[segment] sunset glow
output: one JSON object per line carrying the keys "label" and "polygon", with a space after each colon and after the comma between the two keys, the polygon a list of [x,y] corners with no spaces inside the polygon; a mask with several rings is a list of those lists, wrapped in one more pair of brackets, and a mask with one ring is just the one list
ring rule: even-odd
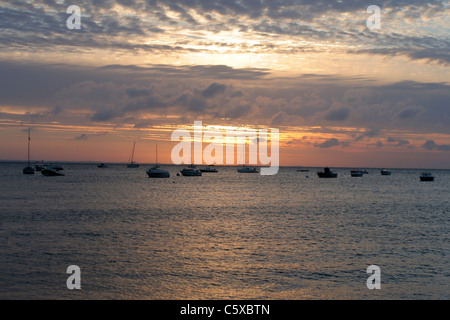
{"label": "sunset glow", "polygon": [[[4,1],[0,6],[0,71],[0,160],[25,160],[27,132],[32,129],[32,160],[126,162],[133,142],[137,143],[136,156],[140,163],[154,163],[154,145],[159,145],[158,162],[171,164],[170,153],[174,145],[170,138],[174,130],[192,127],[194,121],[203,121],[204,129],[238,127],[280,129],[280,161],[282,166],[360,166],[448,168],[450,161],[450,111],[448,3],[444,1],[410,4],[406,1],[382,3],[382,26],[380,30],[368,30],[366,6],[359,2],[334,1],[327,6],[301,1],[282,1],[275,7],[272,2],[162,1],[132,5],[107,1],[100,7],[88,1],[77,1],[81,11],[81,30],[69,30],[66,26],[66,1],[22,3]],[[15,19],[26,14],[28,19]]]}

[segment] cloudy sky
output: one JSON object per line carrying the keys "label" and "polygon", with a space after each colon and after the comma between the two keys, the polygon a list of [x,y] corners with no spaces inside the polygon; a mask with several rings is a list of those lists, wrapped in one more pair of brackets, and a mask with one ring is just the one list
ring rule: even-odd
{"label": "cloudy sky", "polygon": [[[0,160],[26,160],[27,131],[31,130],[33,160],[127,162],[135,140],[137,162],[150,163],[155,161],[154,148],[158,143],[158,162],[171,163],[170,153],[175,144],[171,140],[171,133],[178,128],[191,128],[195,121],[202,121],[205,127],[226,128],[274,128],[280,130],[280,163],[287,166],[310,166],[450,168],[450,1],[306,0],[229,0],[65,1],[61,0],[27,1],[1,1],[0,6]],[[367,25],[369,5],[381,7],[381,28],[371,30]],[[81,29],[68,29],[67,20],[72,16],[66,12],[69,5],[77,5],[81,12]]]}

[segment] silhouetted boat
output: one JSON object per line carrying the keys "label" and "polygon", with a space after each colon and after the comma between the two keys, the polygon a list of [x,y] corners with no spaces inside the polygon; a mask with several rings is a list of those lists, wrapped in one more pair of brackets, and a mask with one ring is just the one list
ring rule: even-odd
{"label": "silhouetted boat", "polygon": [[183,176],[202,176],[202,172],[194,167],[196,166],[191,165],[191,166],[185,168],[181,171],[180,171]]}
{"label": "silhouetted boat", "polygon": [[351,172],[351,176],[354,177],[362,177],[364,173],[363,171],[357,170],[352,170]]}
{"label": "silhouetted boat", "polygon": [[258,173],[257,169],[255,168],[251,168],[244,165],[242,168],[238,168],[237,171],[239,173]]}
{"label": "silhouetted boat", "polygon": [[40,170],[44,169],[44,163],[42,162],[40,163],[36,163],[35,166],[35,170],[38,171],[42,171]]}
{"label": "silhouetted boat", "polygon": [[209,166],[205,168],[201,168],[200,171],[204,173],[216,173],[219,171],[212,165]]}
{"label": "silhouetted boat", "polygon": [[58,169],[51,166],[48,166],[41,170],[41,173],[45,176],[63,176],[65,175],[58,170]]}
{"label": "silhouetted boat", "polygon": [[98,168],[108,168],[108,165],[107,165],[103,163],[102,163],[98,165]]}
{"label": "silhouetted boat", "polygon": [[170,178],[170,173],[167,171],[162,169],[158,166],[156,166],[150,169],[146,172],[150,179],[151,178]]}
{"label": "silhouetted boat", "polygon": [[386,176],[391,175],[391,172],[385,169],[381,170],[381,175],[385,175]]}
{"label": "silhouetted boat", "polygon": [[135,163],[134,160],[135,145],[135,141],[133,144],[132,152],[130,158],[130,163],[126,166],[129,168],[139,168],[139,164]]}
{"label": "silhouetted boat", "polygon": [[170,178],[170,174],[168,171],[161,169],[157,163],[158,163],[157,152],[157,144],[156,147],[156,153],[155,155],[156,163],[154,167],[150,169],[146,172],[150,179],[151,178]]}
{"label": "silhouetted boat", "polygon": [[27,168],[26,166],[23,170],[23,174],[25,174],[30,175],[35,173],[35,169],[34,168],[30,166],[30,129],[28,132],[28,155]]}
{"label": "silhouetted boat", "polygon": [[323,172],[317,172],[319,178],[337,178],[337,173],[333,173],[328,167],[325,167]]}
{"label": "silhouetted boat", "polygon": [[431,173],[425,172],[420,176],[420,180],[423,181],[434,181],[434,177]]}

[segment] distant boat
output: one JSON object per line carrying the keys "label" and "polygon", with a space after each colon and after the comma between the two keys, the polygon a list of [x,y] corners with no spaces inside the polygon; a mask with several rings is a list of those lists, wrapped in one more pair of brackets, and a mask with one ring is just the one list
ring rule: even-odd
{"label": "distant boat", "polygon": [[298,169],[297,172],[309,172],[309,169]]}
{"label": "distant boat", "polygon": [[196,166],[191,165],[191,166],[185,168],[181,171],[180,171],[183,176],[202,176],[202,172],[194,167]]}
{"label": "distant boat", "polygon": [[354,177],[362,177],[364,174],[364,172],[359,170],[352,170],[351,172],[351,176]]}
{"label": "distant boat", "polygon": [[135,163],[134,160],[135,145],[135,141],[133,144],[132,152],[130,158],[130,163],[126,166],[129,168],[138,168],[139,166],[139,164]]}
{"label": "distant boat", "polygon": [[209,166],[205,168],[201,168],[200,171],[204,173],[216,173],[219,171],[212,165]]}
{"label": "distant boat", "polygon": [[391,172],[385,169],[381,170],[381,175],[389,176],[388,175],[390,176],[391,174]]}
{"label": "distant boat", "polygon": [[108,165],[107,165],[103,163],[102,163],[98,165],[98,168],[108,168]]}
{"label": "distant boat", "polygon": [[325,167],[323,172],[317,172],[319,178],[337,178],[337,173],[333,173],[328,167]]}
{"label": "distant boat", "polygon": [[60,170],[56,168],[51,166],[47,166],[41,170],[41,173],[45,176],[64,176],[64,174],[60,172]]}
{"label": "distant boat", "polygon": [[423,181],[434,181],[434,177],[431,173],[427,172],[425,172],[420,176],[420,180]]}
{"label": "distant boat", "polygon": [[156,156],[155,154],[156,160],[156,165],[152,168],[150,169],[146,172],[150,179],[151,178],[170,178],[170,173],[167,171],[162,169],[158,166],[157,153],[157,144],[156,147]]}
{"label": "distant boat", "polygon": [[238,168],[237,171],[239,173],[258,173],[258,170],[255,168],[251,168],[244,165],[243,166],[242,168]]}
{"label": "distant boat", "polygon": [[27,168],[26,166],[23,170],[23,174],[25,174],[30,175],[35,173],[35,169],[34,168],[30,166],[30,130],[28,130],[28,157]]}
{"label": "distant boat", "polygon": [[36,163],[35,166],[35,170],[38,171],[42,171],[43,168],[44,170],[44,163],[42,162],[40,163]]}

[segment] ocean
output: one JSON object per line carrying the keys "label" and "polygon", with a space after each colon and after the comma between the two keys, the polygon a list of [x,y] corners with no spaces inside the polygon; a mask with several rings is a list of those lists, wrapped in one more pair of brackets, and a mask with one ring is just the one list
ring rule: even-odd
{"label": "ocean", "polygon": [[[218,299],[299,300],[450,299],[449,241],[450,221],[450,170],[431,170],[436,178],[434,182],[420,182],[419,177],[423,170],[392,169],[392,176],[382,176],[379,169],[371,169],[362,177],[350,177],[350,168],[331,168],[338,173],[338,179],[320,179],[316,173],[324,168],[308,168],[310,172],[299,172],[297,168],[280,168],[278,175],[238,174],[235,167],[218,167],[219,173],[204,173],[202,177],[185,177],[176,175],[183,167],[164,166],[172,175],[170,179],[149,179],[145,173],[149,164],[133,170],[120,163],[101,170],[95,164],[63,163],[65,177],[45,177],[39,172],[30,176],[21,174],[25,163],[0,163],[0,299],[214,300]],[[68,290],[67,280],[71,275],[66,269],[74,264],[79,267],[81,289]],[[372,275],[366,271],[371,264],[379,267],[380,289],[369,289],[367,279]]]}

